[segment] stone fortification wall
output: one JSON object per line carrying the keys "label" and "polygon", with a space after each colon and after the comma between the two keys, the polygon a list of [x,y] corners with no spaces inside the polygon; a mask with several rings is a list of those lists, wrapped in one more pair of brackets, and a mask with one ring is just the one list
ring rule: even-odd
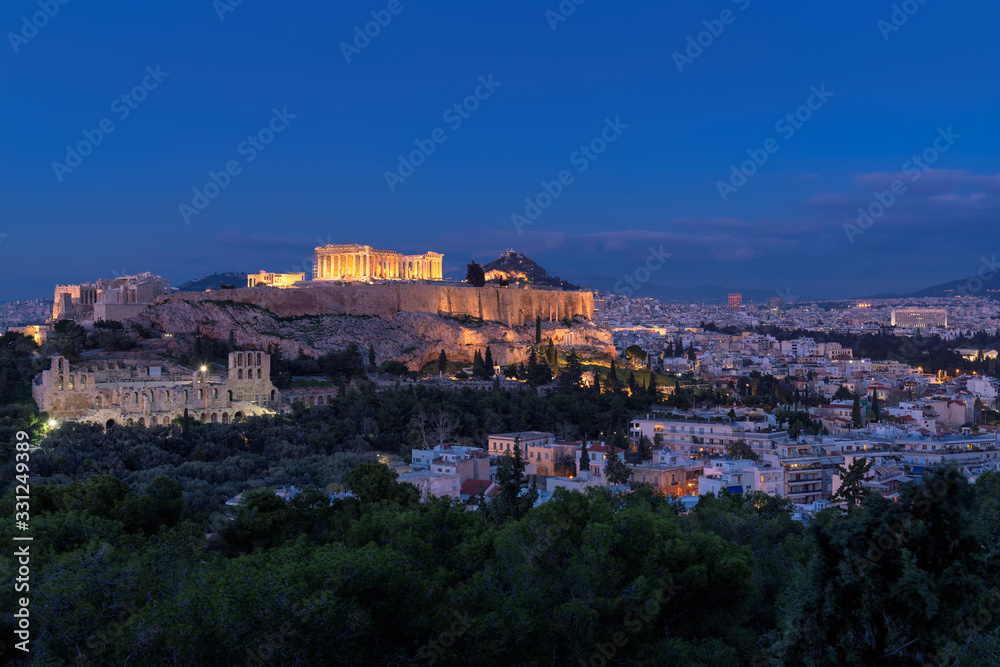
{"label": "stone fortification wall", "polygon": [[333,314],[372,315],[391,320],[399,311],[456,317],[467,316],[511,326],[520,326],[541,317],[545,321],[558,321],[580,316],[590,320],[593,314],[593,293],[581,291],[575,292],[452,285],[406,284],[325,284],[309,283],[301,287],[285,289],[263,287],[235,289],[204,293],[182,293],[160,298],[155,302],[215,300],[254,304],[281,316]]}

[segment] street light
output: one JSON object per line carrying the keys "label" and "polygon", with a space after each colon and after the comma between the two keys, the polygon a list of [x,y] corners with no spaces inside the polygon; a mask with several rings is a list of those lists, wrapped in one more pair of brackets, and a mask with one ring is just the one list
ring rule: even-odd
{"label": "street light", "polygon": [[206,365],[202,365],[199,370],[203,373],[207,372],[207,367]]}
{"label": "street light", "polygon": [[47,423],[47,427],[50,429],[54,429],[58,426],[58,422],[54,419],[49,419]]}

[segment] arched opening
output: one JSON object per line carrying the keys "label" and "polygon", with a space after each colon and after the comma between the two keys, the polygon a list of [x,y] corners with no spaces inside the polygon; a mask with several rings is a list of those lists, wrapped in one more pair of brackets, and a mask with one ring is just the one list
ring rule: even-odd
{"label": "arched opening", "polygon": [[200,420],[202,423],[206,423],[208,418],[208,417],[207,413],[202,413],[200,419]]}
{"label": "arched opening", "polygon": [[72,391],[75,387],[75,382],[74,380],[75,376],[71,375],[69,377],[69,383],[68,388]]}
{"label": "arched opening", "polygon": [[145,424],[145,419],[141,417],[138,420],[138,425],[143,427],[147,424]]}
{"label": "arched opening", "polygon": [[237,365],[242,367],[243,363],[243,354],[239,353],[237,357]]}
{"label": "arched opening", "polygon": [[261,379],[262,377],[260,368],[257,368],[256,373],[256,377],[257,379]]}
{"label": "arched opening", "polygon": [[117,425],[114,419],[110,419],[105,423],[106,428],[111,428]]}
{"label": "arched opening", "polygon": [[64,385],[64,381],[63,376],[59,376],[57,384],[57,389],[62,392]]}
{"label": "arched opening", "polygon": [[243,379],[243,372],[241,368],[239,371],[238,369],[238,379],[241,380]]}
{"label": "arched opening", "polygon": [[308,400],[308,404],[311,406],[314,406],[315,404],[315,398],[311,396],[310,396]]}
{"label": "arched opening", "polygon": [[233,394],[232,390],[228,390],[227,392],[228,396],[228,399],[231,403],[233,400]]}
{"label": "arched opening", "polygon": [[189,390],[184,390],[184,402],[187,403],[189,399]]}
{"label": "arched opening", "polygon": [[253,360],[254,358],[252,352],[251,354],[247,354],[247,366],[252,366],[253,364]]}
{"label": "arched opening", "polygon": [[259,367],[261,364],[261,353],[258,352],[256,356],[256,363]]}
{"label": "arched opening", "polygon": [[102,396],[97,396],[95,399],[95,407],[100,410],[103,406]]}
{"label": "arched opening", "polygon": [[270,400],[273,402],[275,399],[276,395],[276,391],[273,389],[272,388],[270,395]]}
{"label": "arched opening", "polygon": [[230,422],[229,414],[225,411],[222,415],[222,423],[225,424],[229,424]]}
{"label": "arched opening", "polygon": [[218,414],[216,413],[212,413],[211,416],[211,423],[218,423]]}
{"label": "arched opening", "polygon": [[139,394],[138,392],[134,392],[134,402],[137,406],[139,402]]}
{"label": "arched opening", "polygon": [[324,398],[323,396],[319,396],[317,399],[317,404],[319,405],[323,405],[324,403]]}
{"label": "arched opening", "polygon": [[214,388],[216,389],[213,389],[213,399],[218,399],[218,388]]}
{"label": "arched opening", "polygon": [[81,375],[81,380],[80,382],[81,388],[85,389],[87,386],[87,380],[86,375]]}
{"label": "arched opening", "polygon": [[130,426],[134,425],[134,422],[133,418],[128,418],[126,423]]}
{"label": "arched opening", "polygon": [[242,412],[236,412],[233,417],[234,421],[238,421],[243,420],[245,416]]}
{"label": "arched opening", "polygon": [[155,426],[157,424],[157,420],[155,416],[151,416],[150,419],[150,424],[151,426]]}

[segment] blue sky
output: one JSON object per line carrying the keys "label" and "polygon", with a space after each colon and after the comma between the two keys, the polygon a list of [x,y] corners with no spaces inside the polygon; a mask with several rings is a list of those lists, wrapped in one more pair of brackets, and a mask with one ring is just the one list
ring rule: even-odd
{"label": "blue sky", "polygon": [[[0,11],[0,84],[4,129],[0,134],[0,300],[51,296],[52,285],[149,270],[181,282],[217,271],[288,271],[304,265],[317,241],[365,243],[406,252],[445,252],[445,272],[458,276],[469,259],[489,260],[508,247],[521,250],[561,277],[608,289],[646,263],[651,248],[671,255],[637,293],[714,283],[731,289],[789,290],[805,299],[910,290],[973,274],[1000,246],[999,52],[994,48],[998,6],[969,0],[912,0],[893,17],[893,3],[846,0],[835,5],[737,0],[617,3],[587,0],[563,17],[559,1],[449,4],[418,0],[343,2],[184,0],[162,3],[7,0]],[[859,235],[844,226],[857,224],[859,205],[878,213],[874,191],[892,193],[893,182],[900,193]],[[519,232],[512,219],[545,189],[559,195]],[[102,121],[114,127],[70,172],[66,147],[96,137]],[[196,214],[184,213],[211,178],[227,184]],[[388,25],[343,53],[375,13]],[[752,155],[768,158],[745,181],[728,179]],[[397,158],[419,148],[435,146],[410,173]],[[911,158],[927,150],[934,161],[904,173]],[[792,134],[778,121],[799,112]],[[722,198],[719,181],[742,184]],[[459,103],[475,110],[448,114]],[[809,97],[825,86],[829,98]]]}

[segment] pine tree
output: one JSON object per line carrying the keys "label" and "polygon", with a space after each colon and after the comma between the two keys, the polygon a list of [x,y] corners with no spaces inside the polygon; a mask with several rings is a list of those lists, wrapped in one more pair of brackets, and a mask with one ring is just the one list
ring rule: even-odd
{"label": "pine tree", "polygon": [[438,361],[438,367],[439,373],[443,374],[447,372],[448,359],[444,350],[442,349],[439,356]]}
{"label": "pine tree", "polygon": [[865,458],[857,458],[846,468],[838,464],[837,469],[840,476],[841,484],[838,490],[830,499],[834,502],[847,502],[848,512],[860,505],[870,492],[863,485],[866,475],[872,467],[873,462]]}
{"label": "pine tree", "polygon": [[609,372],[606,378],[605,385],[607,391],[616,393],[620,391],[619,381],[618,380],[615,359],[612,357]]}
{"label": "pine tree", "polygon": [[560,392],[565,393],[570,393],[580,388],[582,384],[582,366],[576,353],[572,351],[568,354],[566,365],[558,377],[558,387]]}
{"label": "pine tree", "polygon": [[493,377],[495,374],[495,366],[490,347],[488,345],[485,350],[484,363],[487,377]]}
{"label": "pine tree", "polygon": [[636,448],[636,452],[639,463],[652,459],[652,444],[644,434],[641,434]]}
{"label": "pine tree", "polygon": [[627,387],[628,385],[630,395],[634,396],[638,395],[638,386],[634,376],[634,372],[630,371],[627,381]]}
{"label": "pine tree", "polygon": [[655,378],[655,374],[651,373],[649,382],[646,390],[647,396],[655,401],[658,401],[659,395],[659,390]]}
{"label": "pine tree", "polygon": [[485,275],[482,266],[473,260],[467,266],[466,282],[471,285],[477,287],[481,287],[485,285]]}
{"label": "pine tree", "polygon": [[618,455],[619,448],[615,446],[614,441],[621,439],[617,431],[613,437],[612,443],[609,442],[606,462],[604,472],[605,477],[610,484],[617,485],[622,485],[627,484],[631,475],[631,471],[625,463],[621,461]]}

